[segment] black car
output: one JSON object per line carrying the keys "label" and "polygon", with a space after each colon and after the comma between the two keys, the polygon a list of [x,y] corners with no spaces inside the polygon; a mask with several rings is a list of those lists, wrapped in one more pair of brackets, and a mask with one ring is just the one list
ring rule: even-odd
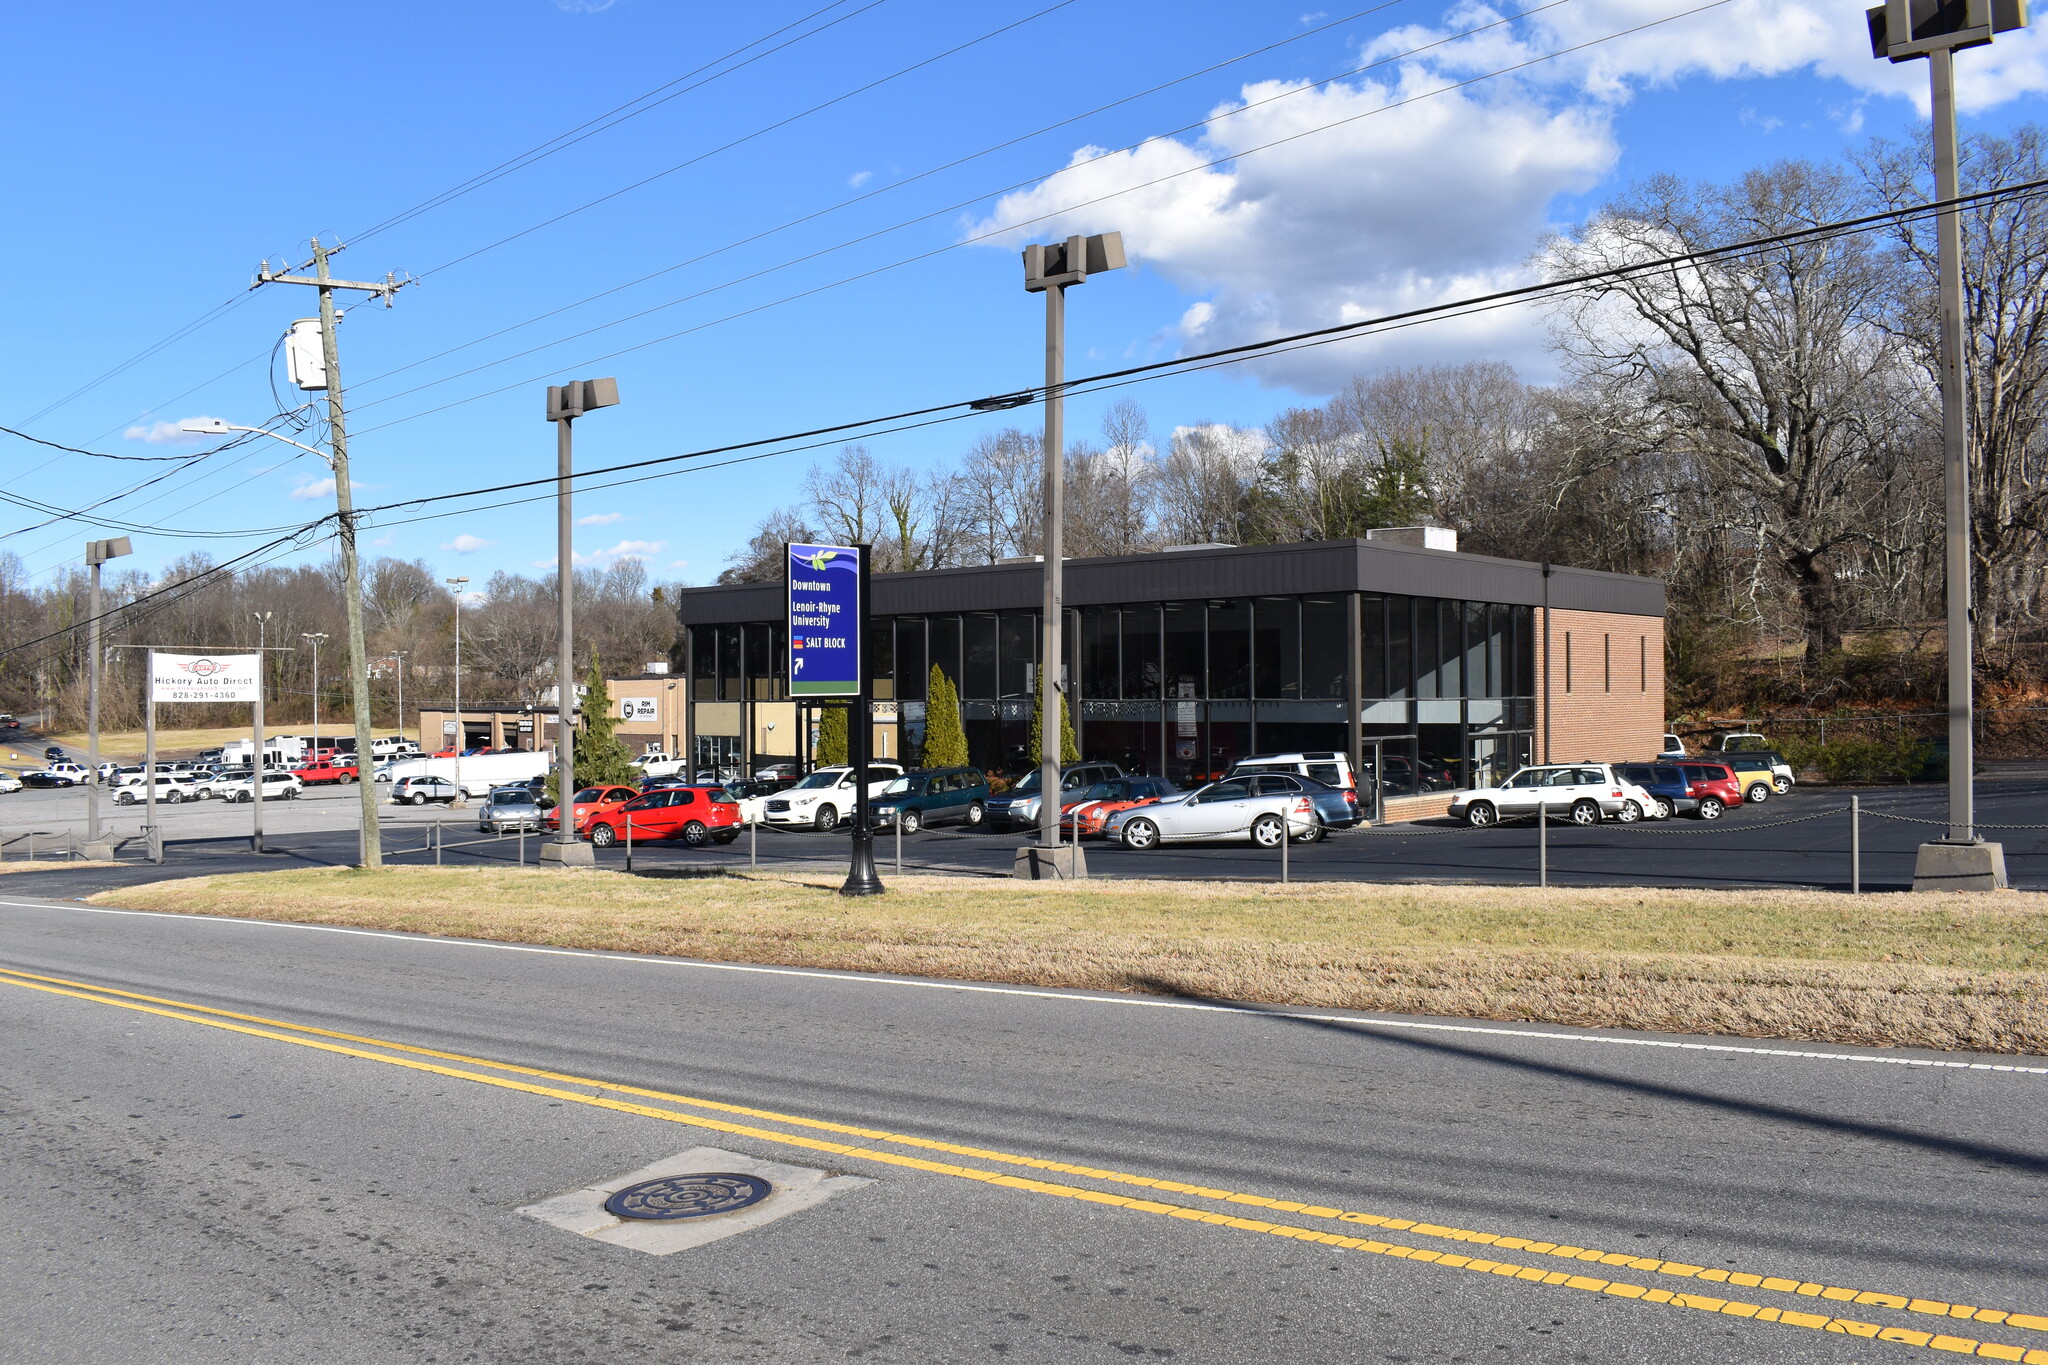
{"label": "black car", "polygon": [[43,755],[46,763],[55,763],[68,761],[66,753],[61,747],[52,746],[46,748]]}

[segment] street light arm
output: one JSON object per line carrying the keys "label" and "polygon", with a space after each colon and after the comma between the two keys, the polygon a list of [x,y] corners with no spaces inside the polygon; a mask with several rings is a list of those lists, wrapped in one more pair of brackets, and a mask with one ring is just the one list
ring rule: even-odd
{"label": "street light arm", "polygon": [[230,424],[223,421],[207,423],[186,423],[181,426],[181,430],[187,433],[210,435],[224,435],[231,432],[239,432],[263,435],[291,445],[317,457],[332,470],[333,458],[327,453],[265,428]]}

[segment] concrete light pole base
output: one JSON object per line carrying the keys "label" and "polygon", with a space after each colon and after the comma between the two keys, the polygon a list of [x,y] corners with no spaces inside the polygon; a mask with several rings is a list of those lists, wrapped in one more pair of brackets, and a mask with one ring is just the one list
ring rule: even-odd
{"label": "concrete light pole base", "polygon": [[114,844],[110,839],[97,842],[86,842],[81,847],[81,853],[84,859],[91,861],[109,862],[115,859]]}
{"label": "concrete light pole base", "polygon": [[1086,879],[1088,875],[1084,851],[1076,844],[1063,844],[1055,847],[1033,845],[1018,848],[1013,859],[1013,878],[1033,880],[1073,880]]}
{"label": "concrete light pole base", "polygon": [[539,853],[539,861],[544,864],[550,863],[565,867],[595,867],[594,850],[589,843],[579,840],[573,843],[564,843],[551,840],[541,843]]}
{"label": "concrete light pole base", "polygon": [[1914,891],[1989,891],[2005,889],[2009,886],[2002,844],[1978,841],[1970,842],[1933,841],[1919,845],[1913,885]]}

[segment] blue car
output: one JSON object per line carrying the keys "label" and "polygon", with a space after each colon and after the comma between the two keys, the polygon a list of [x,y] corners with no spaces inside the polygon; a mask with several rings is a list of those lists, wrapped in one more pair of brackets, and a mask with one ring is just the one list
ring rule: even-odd
{"label": "blue car", "polygon": [[1621,778],[1646,790],[1656,805],[1643,813],[1649,819],[1668,819],[1674,814],[1691,812],[1699,805],[1698,800],[1690,794],[1691,789],[1682,769],[1675,764],[1661,763],[1616,764],[1616,771]]}
{"label": "blue car", "polygon": [[1297,792],[1308,795],[1318,819],[1318,829],[1313,835],[1298,837],[1296,842],[1308,843],[1318,841],[1331,829],[1349,828],[1360,824],[1364,817],[1356,792],[1349,788],[1333,786],[1304,776],[1268,773],[1251,776],[1254,796],[1284,795]]}

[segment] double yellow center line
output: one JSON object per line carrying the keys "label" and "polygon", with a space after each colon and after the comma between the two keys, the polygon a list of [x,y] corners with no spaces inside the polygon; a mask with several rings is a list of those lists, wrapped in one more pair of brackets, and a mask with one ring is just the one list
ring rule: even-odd
{"label": "double yellow center line", "polygon": [[[1820,1309],[1838,1302],[1947,1319],[2048,1332],[2048,1317],[1598,1250],[1271,1197],[1012,1153],[588,1078],[1,967],[0,983],[428,1073],[772,1143],[1047,1195],[1611,1296],[2028,1365],[2048,1365],[2048,1349],[2015,1346],[1947,1333],[1866,1322],[1822,1312],[1722,1298],[1687,1287],[1676,1291],[1583,1272],[1620,1269],[1712,1285],[1726,1284],[1790,1295]],[[1364,1226],[1578,1264],[1570,1271],[1457,1253],[1048,1181],[814,1136],[812,1131],[933,1153],[1298,1216],[1317,1223]],[[711,1116],[721,1113],[810,1131],[789,1132]],[[709,1113],[689,1113],[637,1102],[655,1100]],[[560,1086],[578,1086],[605,1093],[590,1094]]]}

